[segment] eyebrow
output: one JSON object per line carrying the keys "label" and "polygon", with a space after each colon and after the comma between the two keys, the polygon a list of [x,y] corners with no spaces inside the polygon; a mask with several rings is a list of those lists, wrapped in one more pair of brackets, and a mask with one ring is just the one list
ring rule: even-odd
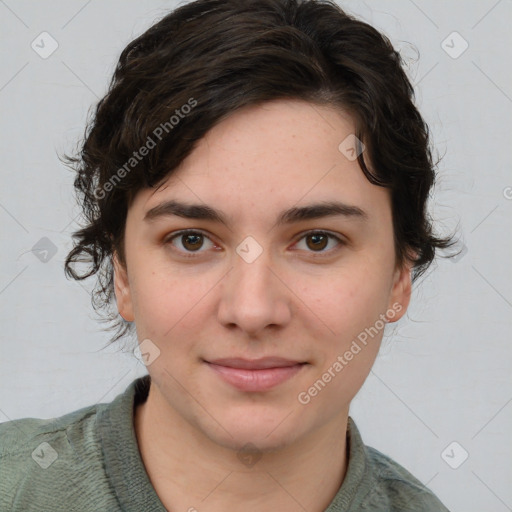
{"label": "eyebrow", "polygon": [[[358,206],[350,205],[337,201],[326,201],[305,206],[297,207],[292,207],[280,213],[277,220],[276,225],[291,224],[301,221],[317,219],[332,216],[340,216],[362,220],[368,220],[368,214]],[[150,222],[162,217],[176,216],[189,219],[213,221],[229,226],[229,222],[224,213],[207,205],[201,204],[189,204],[174,200],[167,200],[157,205],[146,212],[143,221]]]}

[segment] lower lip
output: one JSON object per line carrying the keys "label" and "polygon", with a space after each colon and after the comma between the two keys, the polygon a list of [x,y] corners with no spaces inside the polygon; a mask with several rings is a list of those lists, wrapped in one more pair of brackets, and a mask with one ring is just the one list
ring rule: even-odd
{"label": "lower lip", "polygon": [[287,367],[281,367],[264,369],[252,370],[228,367],[206,362],[208,366],[220,376],[223,380],[242,391],[257,392],[269,390],[278,385],[290,379],[301,370],[304,364],[299,364]]}

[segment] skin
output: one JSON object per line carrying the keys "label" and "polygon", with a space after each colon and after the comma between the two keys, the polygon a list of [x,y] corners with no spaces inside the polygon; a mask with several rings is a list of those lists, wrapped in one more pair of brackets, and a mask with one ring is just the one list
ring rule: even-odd
{"label": "skin", "polygon": [[[308,390],[348,350],[358,335],[392,310],[396,322],[407,310],[411,291],[411,264],[397,265],[394,249],[390,190],[370,184],[358,166],[337,148],[355,129],[352,119],[341,111],[296,100],[278,100],[239,110],[212,129],[160,188],[139,191],[128,210],[125,235],[126,268],[114,254],[115,292],[120,315],[135,323],[139,341],[147,339],[161,352],[147,368],[153,380],[147,401],[135,411],[135,429],[141,455],[151,481],[164,506],[170,510],[241,510],[324,511],[344,480],[347,466],[346,433],[350,402],[362,386],[376,358],[383,333],[382,328],[307,404],[299,403],[298,394]],[[249,360],[273,355],[308,363],[292,378],[265,392],[240,391],[221,379],[203,360],[238,356]],[[362,208],[368,218],[333,216],[278,226],[275,221],[282,210],[323,201],[339,201]],[[145,212],[168,199],[207,205],[222,211],[230,222],[229,227],[217,222],[169,216],[144,221]],[[263,251],[251,264],[236,253],[237,248],[248,235],[255,239]],[[206,236],[191,240],[169,236],[181,229],[198,229]],[[257,452],[251,466],[236,455],[249,442]],[[318,246],[305,232],[324,229],[342,239],[321,238]]]}

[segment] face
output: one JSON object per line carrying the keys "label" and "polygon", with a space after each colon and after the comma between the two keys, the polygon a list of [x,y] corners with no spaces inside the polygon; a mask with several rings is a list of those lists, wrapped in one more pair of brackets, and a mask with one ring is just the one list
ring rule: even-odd
{"label": "face", "polygon": [[376,357],[386,321],[396,321],[406,312],[410,294],[410,268],[396,266],[389,190],[368,183],[347,145],[356,128],[348,115],[330,108],[293,100],[278,100],[237,111],[210,131],[161,187],[139,191],[128,211],[125,235],[126,268],[114,257],[116,299],[121,316],[135,322],[138,339],[149,348],[153,398],[159,401],[163,416],[220,445],[236,449],[248,442],[266,450],[287,446],[346,421],[349,404],[365,380]]}

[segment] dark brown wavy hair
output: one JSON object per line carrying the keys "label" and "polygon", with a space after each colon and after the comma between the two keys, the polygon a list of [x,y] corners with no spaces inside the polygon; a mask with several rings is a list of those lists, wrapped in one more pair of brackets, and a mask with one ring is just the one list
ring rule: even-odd
{"label": "dark brown wavy hair", "polygon": [[[319,105],[340,108],[352,115],[357,128],[356,135],[367,147],[358,159],[362,172],[372,184],[389,188],[391,193],[396,259],[401,265],[414,253],[413,281],[417,279],[433,261],[436,251],[453,245],[452,237],[440,238],[434,235],[427,205],[435,175],[427,126],[414,104],[414,90],[402,67],[403,61],[386,36],[367,24],[346,13],[334,2],[326,0],[197,0],[181,6],[163,17],[122,51],[107,93],[97,104],[89,119],[76,156],[65,155],[62,161],[76,173],[74,185],[85,222],[73,235],[74,244],[65,261],[65,275],[79,281],[97,274],[97,283],[92,295],[92,305],[117,332],[110,341],[115,342],[134,327],[124,320],[113,305],[114,292],[112,256],[115,251],[125,265],[123,242],[128,207],[138,191],[164,182],[207,132],[239,108],[276,99],[299,99]],[[86,263],[86,271],[76,272],[76,263]]]}

